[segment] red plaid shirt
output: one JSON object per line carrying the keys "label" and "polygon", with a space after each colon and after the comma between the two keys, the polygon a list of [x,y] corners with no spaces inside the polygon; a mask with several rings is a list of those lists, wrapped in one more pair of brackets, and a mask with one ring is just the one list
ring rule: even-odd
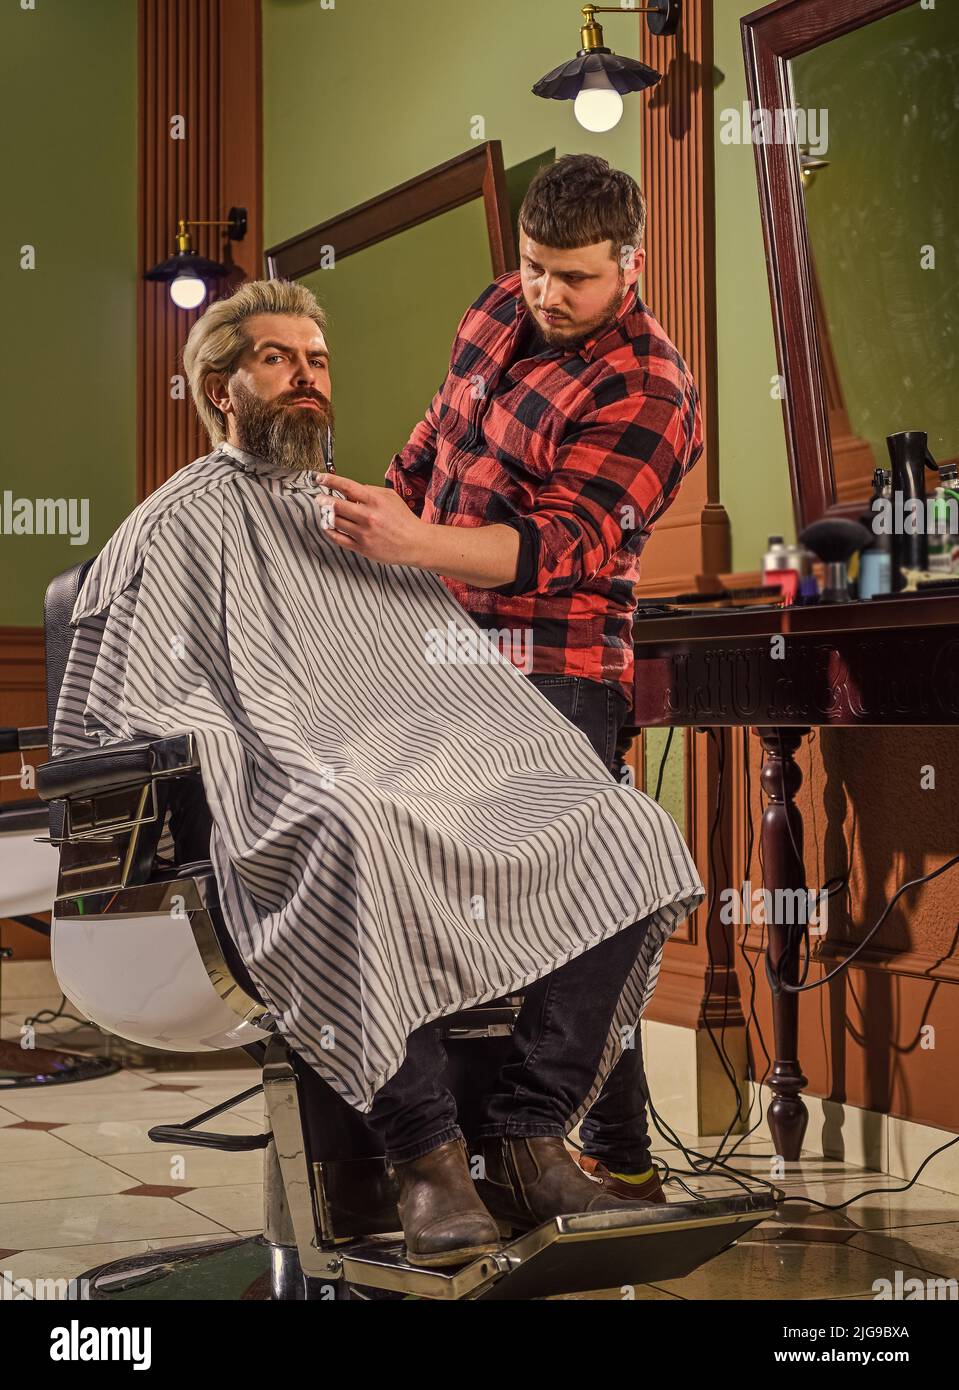
{"label": "red plaid shirt", "polygon": [[467,311],[458,328],[447,377],[404,449],[393,457],[385,479],[426,522],[467,527],[507,524],[520,532],[517,580],[493,589],[477,588],[443,576],[443,582],[481,628],[511,632],[502,653],[527,672],[582,676],[620,688],[632,710],[634,587],[652,525],[674,500],[683,477],[703,451],[698,391],[682,358],[636,292],[628,293],[614,323],[574,352],[556,348],[526,357],[525,333],[532,324],[517,271],[497,278]]}

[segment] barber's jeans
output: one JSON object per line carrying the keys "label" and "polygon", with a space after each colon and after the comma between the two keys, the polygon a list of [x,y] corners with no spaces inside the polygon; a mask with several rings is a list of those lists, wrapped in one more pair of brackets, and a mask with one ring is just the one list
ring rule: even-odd
{"label": "barber's jeans", "polygon": [[[564,1136],[569,1116],[577,1109],[595,1077],[615,1006],[638,953],[648,922],[643,918],[526,988],[509,1055],[486,1102],[484,1121],[471,1139],[489,1136]],[[382,1136],[387,1156],[393,1163],[413,1159],[462,1134],[456,1120],[456,1103],[443,1079],[445,1054],[436,1022],[415,1030],[408,1040],[406,1058],[396,1074],[376,1094],[367,1120]],[[644,1171],[650,1164],[645,1112],[646,1088],[638,1028],[631,1048],[625,1049],[580,1128],[584,1150],[618,1171]],[[531,679],[549,700],[586,734],[599,757],[614,771],[616,739],[625,715],[625,704],[618,690],[580,677],[531,675]]]}
{"label": "barber's jeans", "polygon": [[[638,1025],[635,1033],[607,1078],[603,1088],[580,1125],[580,1141],[584,1152],[600,1160],[612,1171],[644,1173],[651,1165],[646,1108],[648,1095],[640,1030]],[[533,675],[529,677],[546,697],[589,738],[595,752],[619,781],[623,762],[616,752],[619,733],[625,720],[626,704],[619,691],[586,678]]]}

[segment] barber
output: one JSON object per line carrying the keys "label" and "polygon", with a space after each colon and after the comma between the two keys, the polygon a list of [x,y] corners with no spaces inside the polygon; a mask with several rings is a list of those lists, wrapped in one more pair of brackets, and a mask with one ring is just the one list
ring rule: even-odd
{"label": "barber", "polygon": [[[480,627],[512,634],[510,658],[585,736],[613,775],[618,775],[617,739],[632,710],[634,588],[651,528],[675,498],[683,478],[703,452],[699,395],[684,360],[636,291],[644,266],[645,198],[635,180],[597,156],[568,155],[538,171],[519,214],[521,268],[496,279],[467,310],[456,333],[448,375],[404,449],[393,457],[382,489],[339,476],[330,540],[378,562],[415,566],[435,573]],[[625,1049],[581,1127],[581,1166],[617,1197],[665,1200],[650,1159],[645,1105],[647,1090],[639,1035]]]}

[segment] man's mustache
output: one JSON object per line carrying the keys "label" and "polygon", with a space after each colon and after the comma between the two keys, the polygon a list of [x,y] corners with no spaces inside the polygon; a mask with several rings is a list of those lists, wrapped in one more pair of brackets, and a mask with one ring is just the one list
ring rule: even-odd
{"label": "man's mustache", "polygon": [[293,404],[302,401],[312,401],[325,410],[329,409],[329,400],[324,395],[308,392],[301,392],[284,400],[281,404]]}

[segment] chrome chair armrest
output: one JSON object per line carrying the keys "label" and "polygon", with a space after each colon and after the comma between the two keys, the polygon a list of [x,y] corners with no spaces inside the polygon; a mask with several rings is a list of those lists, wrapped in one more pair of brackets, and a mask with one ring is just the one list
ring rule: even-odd
{"label": "chrome chair armrest", "polygon": [[193,733],[187,733],[158,738],[146,738],[109,744],[89,750],[84,749],[64,754],[40,765],[36,770],[38,795],[46,801],[84,797],[138,783],[154,777],[178,775],[199,767]]}
{"label": "chrome chair armrest", "polygon": [[200,771],[193,733],[189,732],[165,737],[130,740],[64,754],[40,765],[36,770],[37,795],[51,804],[51,842],[57,844],[104,839],[155,823],[161,813],[157,793],[157,782]]}

